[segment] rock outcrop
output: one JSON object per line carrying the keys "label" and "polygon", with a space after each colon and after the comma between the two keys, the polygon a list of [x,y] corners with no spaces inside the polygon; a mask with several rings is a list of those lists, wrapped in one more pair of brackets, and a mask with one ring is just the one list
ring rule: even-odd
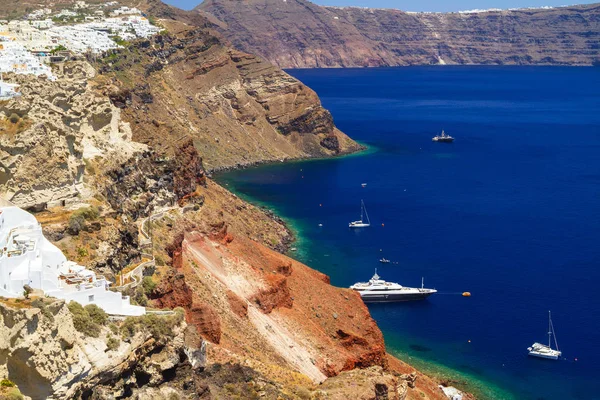
{"label": "rock outcrop", "polygon": [[162,20],[169,33],[140,42],[99,61],[96,66],[100,73],[96,80],[98,86],[122,112],[125,119],[131,122],[134,140],[148,145],[162,154],[172,157],[181,152],[181,143],[193,143],[208,171],[290,159],[331,156],[360,150],[361,146],[355,143],[335,127],[331,114],[322,107],[316,93],[291,76],[257,57],[226,47],[220,40],[203,29],[177,21]]}
{"label": "rock outcrop", "polygon": [[202,369],[205,365],[205,346],[193,331],[187,334],[185,322],[174,324],[168,328],[173,332],[173,337],[154,337],[146,332],[139,332],[126,341],[120,341],[116,348],[108,348],[105,337],[110,337],[110,329],[104,328],[99,338],[87,337],[75,329],[72,315],[64,302],[38,299],[32,303],[28,301],[18,302],[0,302],[0,375],[15,383],[23,394],[34,400],[52,398],[87,398],[94,393],[109,392],[113,395],[139,389],[146,385],[157,386],[169,379],[169,372],[176,368]]}
{"label": "rock outcrop", "polygon": [[[386,366],[386,354],[382,335],[359,296],[353,291],[334,288],[327,283],[319,273],[255,242],[235,237],[227,244],[215,242],[201,233],[187,233],[182,243],[183,263],[169,283],[155,291],[156,304],[187,307],[188,323],[197,327],[199,332],[212,342],[265,363],[277,363],[283,366],[289,365],[318,382],[344,371],[359,367],[364,368],[375,365]],[[240,343],[253,343],[253,345],[240,347]]]}
{"label": "rock outcrop", "polygon": [[132,142],[132,133],[128,124],[121,119],[121,111],[111,103],[107,97],[97,95],[88,81],[94,77],[95,70],[85,62],[76,62],[62,68],[55,82],[41,77],[5,74],[4,78],[19,84],[22,96],[0,104],[0,192],[4,198],[21,207],[36,207],[73,201],[76,196],[89,197],[90,191],[84,182],[85,162],[100,156],[104,163],[122,162],[146,147],[142,144]]}
{"label": "rock outcrop", "polygon": [[306,0],[206,0],[196,8],[201,14],[213,16],[219,30],[238,49],[259,55],[282,68],[368,67],[443,64],[552,65],[591,65],[600,63],[600,4],[544,9],[530,9],[468,13],[409,13],[391,9],[373,9],[353,7],[323,7]]}

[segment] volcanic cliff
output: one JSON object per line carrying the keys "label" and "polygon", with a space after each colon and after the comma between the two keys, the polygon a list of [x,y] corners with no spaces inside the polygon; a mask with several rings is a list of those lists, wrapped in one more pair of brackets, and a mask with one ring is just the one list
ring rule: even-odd
{"label": "volcanic cliff", "polygon": [[409,13],[393,9],[375,9],[351,7],[329,7],[319,6],[306,0],[206,0],[195,9],[204,15],[211,15],[223,35],[229,39],[236,48],[259,55],[282,68],[368,67],[443,64],[544,65],[591,65],[600,63],[600,4],[553,8],[461,13]]}
{"label": "volcanic cliff", "polygon": [[362,148],[338,130],[314,92],[268,62],[227,46],[213,29],[213,23],[197,13],[188,13],[153,0],[122,2],[145,9],[164,28],[160,35],[135,42],[98,57],[83,57],[55,65],[56,82],[40,77],[5,75],[4,79],[21,84],[22,97],[0,103],[0,187],[3,197],[35,213],[47,236],[70,258],[102,274],[135,303],[162,310],[142,318],[106,321],[90,332],[93,312],[45,298],[0,300],[1,331],[0,372],[30,398],[155,398],[208,399],[213,398],[444,399],[437,382],[387,354],[381,332],[357,293],[331,286],[328,277],[282,254],[294,238],[285,225],[270,212],[247,203],[214,182],[207,171],[289,159],[334,156]]}

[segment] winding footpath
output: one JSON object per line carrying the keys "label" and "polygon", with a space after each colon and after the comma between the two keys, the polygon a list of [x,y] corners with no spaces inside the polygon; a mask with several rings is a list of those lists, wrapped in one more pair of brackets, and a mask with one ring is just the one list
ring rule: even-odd
{"label": "winding footpath", "polygon": [[[149,267],[155,267],[155,258],[153,254],[146,253],[142,253],[142,257],[150,260],[141,263],[130,271],[122,275],[122,282],[131,280],[131,282],[118,286],[112,287],[115,289],[121,291],[130,288],[135,288],[142,282],[144,270]],[[139,230],[140,242],[141,249],[148,248],[152,249],[152,239],[147,227],[147,223],[162,218],[170,211],[179,209],[179,206],[171,206],[163,209],[145,218],[141,221]]]}

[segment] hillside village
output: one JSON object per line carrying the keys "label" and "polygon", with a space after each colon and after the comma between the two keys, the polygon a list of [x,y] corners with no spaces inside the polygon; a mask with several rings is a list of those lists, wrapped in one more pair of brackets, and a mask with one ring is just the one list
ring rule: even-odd
{"label": "hillside village", "polygon": [[[57,79],[52,69],[52,63],[83,56],[99,56],[110,50],[122,47],[127,41],[149,37],[158,33],[161,29],[151,24],[139,9],[121,6],[116,2],[89,6],[85,1],[78,1],[72,8],[54,11],[48,8],[34,11],[20,19],[0,21],[0,101],[6,101],[21,95],[18,82],[5,82],[4,77],[15,79],[15,75],[36,75],[49,81],[40,80],[39,84],[50,87],[51,82]],[[130,305],[128,297],[108,290],[109,283],[102,277],[97,278],[94,273],[67,259],[60,250],[53,245],[43,236],[41,228],[33,215],[10,205],[0,208],[0,242],[4,243],[0,253],[0,295],[6,298],[20,297],[25,285],[58,298],[77,301],[82,304],[96,304],[110,314],[129,315],[141,315],[145,312],[144,308]]]}
{"label": "hillside village", "polygon": [[[109,50],[121,47],[126,41],[149,37],[158,33],[160,29],[152,24],[140,10],[119,5],[116,1],[95,5],[88,4],[84,1],[78,1],[71,9],[53,10],[48,8],[37,10],[20,19],[9,21],[0,19],[0,73],[11,72],[22,74],[44,75],[49,79],[55,79],[49,64],[63,60],[71,55],[91,54],[98,55]],[[1,98],[14,96],[18,93],[2,86]]]}

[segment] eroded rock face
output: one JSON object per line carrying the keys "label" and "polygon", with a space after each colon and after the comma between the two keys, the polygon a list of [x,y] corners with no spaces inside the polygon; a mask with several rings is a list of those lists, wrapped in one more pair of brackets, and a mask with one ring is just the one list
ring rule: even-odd
{"label": "eroded rock face", "polygon": [[[230,242],[218,241],[200,233],[188,233],[181,243],[181,261],[177,270],[177,278],[167,279],[173,283],[157,288],[155,305],[183,306],[187,311],[187,320],[205,338],[233,351],[243,351],[263,362],[289,363],[293,368],[319,382],[328,377],[338,375],[341,371],[378,365],[386,366],[387,362],[383,337],[358,295],[354,292],[331,287],[323,275],[257,243],[235,237]],[[257,343],[256,348],[240,350],[237,343]]]}
{"label": "eroded rock face", "polygon": [[95,392],[99,394],[104,393],[109,398],[123,393],[128,385],[140,388],[147,384],[158,386],[165,381],[169,371],[187,365],[196,370],[204,368],[206,360],[206,349],[201,340],[192,337],[186,338],[185,323],[171,327],[175,333],[171,340],[158,340],[141,333],[137,334],[127,342],[121,342],[119,349],[108,351],[105,341],[106,327],[99,338],[85,337],[74,328],[71,314],[63,301],[53,301],[45,299],[41,308],[22,302],[17,309],[0,302],[0,374],[14,382],[22,393],[34,400],[52,398],[60,399],[87,398]]}
{"label": "eroded rock face", "polygon": [[[134,140],[151,145],[155,150],[170,157],[185,158],[183,164],[192,166],[201,160],[208,171],[287,159],[330,156],[360,150],[359,146],[336,128],[330,113],[322,107],[316,93],[291,76],[257,57],[225,47],[219,40],[204,29],[171,21],[163,21],[170,34],[155,37],[118,52],[108,61],[99,61],[97,67],[101,74],[96,80],[99,86],[113,101],[114,106],[121,108],[125,119],[131,122]],[[129,86],[119,78],[127,74],[138,83]],[[178,184],[176,190],[189,191],[186,184],[193,181],[187,178],[186,183]]]}
{"label": "eroded rock face", "polygon": [[186,310],[186,319],[190,325],[194,327],[202,336],[214,343],[219,343],[221,339],[221,327],[220,318],[217,312],[208,304],[200,300],[187,283],[185,275],[171,270],[169,276],[162,280],[160,284],[153,292],[152,297],[156,306],[163,308],[170,308],[181,307]]}
{"label": "eroded rock face", "polygon": [[499,11],[480,13],[406,13],[399,10],[369,9],[354,7],[322,7],[305,0],[249,0],[245,1],[225,0],[205,0],[196,10],[215,16],[221,33],[239,49],[259,55],[282,68],[347,67],[363,67],[444,64],[566,65],[592,65],[600,62],[599,38],[597,34],[600,29],[600,8],[597,4],[550,9]]}
{"label": "eroded rock face", "polygon": [[53,82],[41,77],[5,74],[5,79],[19,84],[22,96],[0,105],[0,121],[5,123],[13,115],[18,116],[17,129],[9,134],[0,134],[0,193],[15,204],[25,208],[68,201],[76,196],[86,198],[92,194],[84,181],[85,161],[100,157],[117,162],[125,160],[146,147],[131,141],[132,134],[128,124],[121,120],[120,110],[112,105],[108,98],[97,94],[87,82],[95,75],[94,69],[86,62],[76,62],[62,67],[57,73],[58,79]]}

